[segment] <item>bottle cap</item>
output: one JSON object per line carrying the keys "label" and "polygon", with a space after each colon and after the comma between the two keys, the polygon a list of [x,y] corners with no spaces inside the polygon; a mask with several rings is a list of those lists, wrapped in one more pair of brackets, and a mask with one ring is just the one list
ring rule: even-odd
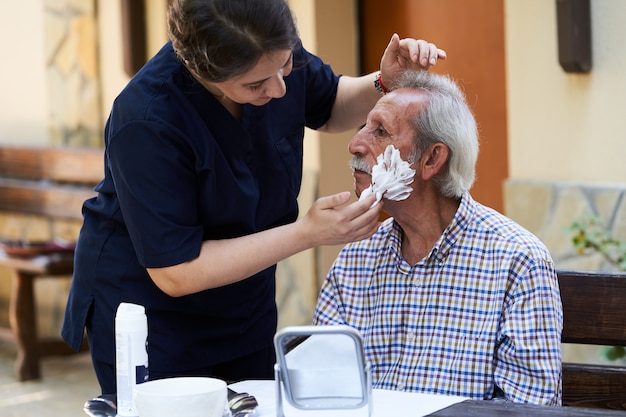
{"label": "bottle cap", "polygon": [[116,330],[123,331],[143,331],[146,327],[146,321],[145,308],[140,305],[129,303],[120,303],[117,310],[115,320],[116,326]]}

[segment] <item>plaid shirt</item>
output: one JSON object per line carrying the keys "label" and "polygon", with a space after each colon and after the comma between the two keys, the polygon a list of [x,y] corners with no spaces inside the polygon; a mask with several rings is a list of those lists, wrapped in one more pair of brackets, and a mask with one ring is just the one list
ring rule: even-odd
{"label": "plaid shirt", "polygon": [[454,218],[427,256],[415,265],[408,264],[401,254],[402,230],[393,219],[387,219],[372,238],[347,245],[338,256],[322,287],[315,313],[314,324],[347,324],[359,330],[364,339],[366,359],[371,363],[374,387],[379,388],[462,396],[478,399],[504,398],[509,401],[556,405],[561,404],[561,352],[562,308],[557,278],[551,256],[543,244],[533,235],[501,214],[478,203],[466,192]]}

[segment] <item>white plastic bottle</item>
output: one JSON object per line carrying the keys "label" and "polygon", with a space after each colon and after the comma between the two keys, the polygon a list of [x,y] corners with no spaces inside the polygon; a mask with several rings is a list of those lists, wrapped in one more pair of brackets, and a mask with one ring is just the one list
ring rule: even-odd
{"label": "white plastic bottle", "polygon": [[148,380],[147,331],[147,320],[144,306],[128,303],[121,303],[118,307],[115,320],[116,366],[117,416],[138,416],[133,397],[133,390],[135,386]]}

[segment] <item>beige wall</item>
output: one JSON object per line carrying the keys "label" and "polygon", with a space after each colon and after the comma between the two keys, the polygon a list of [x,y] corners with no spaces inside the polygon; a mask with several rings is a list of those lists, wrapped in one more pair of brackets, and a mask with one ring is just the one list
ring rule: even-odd
{"label": "beige wall", "polygon": [[100,74],[102,85],[102,103],[103,121],[107,117],[114,99],[124,86],[128,82],[129,78],[124,71],[122,49],[121,12],[121,1],[99,0],[98,5],[98,33],[100,45]]}
{"label": "beige wall", "polygon": [[3,56],[0,68],[0,142],[45,143],[47,136],[47,102],[44,95],[47,90],[43,46],[43,10],[41,0],[22,0],[18,1],[0,1],[0,39],[3,39]]}
{"label": "beige wall", "polygon": [[[318,30],[315,15],[315,2],[308,0],[287,0],[293,11],[296,18],[300,35],[306,48],[312,52],[317,51],[317,34]],[[318,169],[320,161],[319,148],[319,141],[320,135],[317,131],[306,130],[306,139],[304,143],[304,170],[316,172]]]}
{"label": "beige wall", "polygon": [[626,0],[591,0],[591,14],[593,69],[587,75],[567,74],[560,67],[558,61],[556,14],[556,2],[543,0],[506,0],[506,44],[510,177],[516,178],[577,181],[626,182],[626,166],[624,162],[626,139],[626,35]]}

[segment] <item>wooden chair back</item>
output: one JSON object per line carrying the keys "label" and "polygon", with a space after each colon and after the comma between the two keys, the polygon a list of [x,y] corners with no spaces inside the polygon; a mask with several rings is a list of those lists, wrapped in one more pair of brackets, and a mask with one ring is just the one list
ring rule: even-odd
{"label": "wooden chair back", "polygon": [[[579,344],[609,346],[626,346],[626,272],[588,271],[575,271],[557,270],[564,315],[562,342]],[[563,405],[595,408],[618,409],[626,410],[626,367],[618,363],[614,365],[596,365],[572,363],[563,363]]]}
{"label": "wooden chair back", "polygon": [[0,149],[0,211],[12,212],[72,220],[82,220],[81,209],[83,201],[96,194],[91,190],[103,177],[103,149],[62,148],[58,147],[34,147],[3,145]]}

